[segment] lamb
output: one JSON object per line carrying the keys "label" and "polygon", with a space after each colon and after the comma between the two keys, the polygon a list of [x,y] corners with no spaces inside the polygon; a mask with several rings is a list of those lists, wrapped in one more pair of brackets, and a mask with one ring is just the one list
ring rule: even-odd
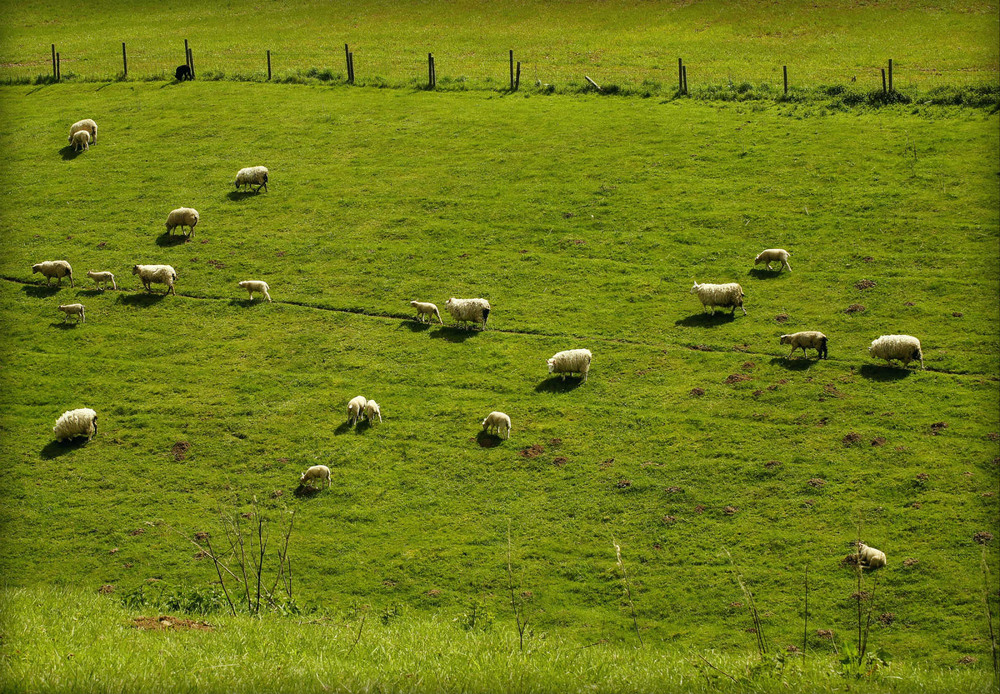
{"label": "lamb", "polygon": [[78,319],[77,322],[85,322],[85,308],[83,304],[78,303],[63,305],[58,306],[58,310],[65,312],[64,321],[65,323],[70,315],[76,315]]}
{"label": "lamb", "polygon": [[364,396],[359,395],[349,401],[348,406],[348,417],[350,426],[354,426],[362,415],[363,415],[368,401]]}
{"label": "lamb", "polygon": [[493,411],[483,420],[482,425],[483,430],[489,433],[494,429],[499,437],[500,436],[505,439],[509,439],[511,427],[511,420],[507,414],[497,411]]}
{"label": "lamb", "polygon": [[[117,287],[115,277],[111,272],[105,271],[95,271],[87,270],[87,276],[95,281],[96,286],[100,290],[106,289],[106,285],[109,280],[112,284],[113,289],[117,290]],[[102,289],[101,284],[103,282],[105,286]]]}
{"label": "lamb", "polygon": [[57,420],[53,429],[57,442],[77,437],[86,436],[88,441],[98,433],[97,420],[97,412],[87,407],[64,412]]}
{"label": "lamb", "polygon": [[49,286],[51,278],[56,277],[60,286],[62,278],[68,276],[71,283],[71,288],[75,286],[72,275],[72,269],[69,263],[64,260],[56,260],[52,261],[44,261],[32,266],[32,273],[42,273],[46,278],[46,286]]}
{"label": "lamb", "polygon": [[374,419],[377,418],[379,423],[382,423],[380,408],[377,402],[373,400],[368,400],[364,408],[363,416],[368,421],[370,425],[374,425]]}
{"label": "lamb", "polygon": [[731,308],[731,314],[735,314],[735,307],[743,309],[744,316],[748,314],[743,306],[744,293],[739,283],[717,284],[699,284],[695,281],[690,293],[696,294],[703,305],[703,309],[710,306],[712,315],[716,306]]}
{"label": "lamb", "polygon": [[263,281],[248,280],[237,283],[240,287],[248,290],[250,300],[253,301],[253,292],[263,293],[268,302],[272,302],[269,292],[269,285]]}
{"label": "lamb", "polygon": [[592,353],[587,349],[573,349],[559,352],[547,360],[549,374],[560,373],[563,381],[568,373],[580,373],[582,378],[581,383],[587,381],[587,379],[592,358]]}
{"label": "lamb", "polygon": [[857,555],[858,561],[858,565],[863,569],[875,569],[885,567],[887,562],[885,553],[875,548],[868,546],[862,542],[859,542]]}
{"label": "lamb", "polygon": [[79,130],[71,136],[71,141],[74,151],[88,151],[91,138],[90,134],[85,130]]}
{"label": "lamb", "polygon": [[783,268],[787,268],[790,273],[792,271],[788,262],[788,258],[790,254],[787,250],[781,249],[767,249],[758,254],[755,259],[754,265],[760,264],[761,262],[765,263],[765,268],[771,271],[770,262],[781,262],[778,269],[779,274]]}
{"label": "lamb", "polygon": [[300,477],[299,484],[304,485],[312,486],[311,482],[315,479],[325,480],[329,489],[331,482],[331,471],[326,465],[315,465],[307,469]]}
{"label": "lamb", "polygon": [[191,80],[193,79],[193,75],[189,66],[186,64],[177,67],[175,71],[175,79],[178,81]]}
{"label": "lamb", "polygon": [[181,227],[182,233],[185,226],[189,227],[190,231],[187,235],[189,237],[193,236],[193,232],[194,226],[199,222],[199,213],[192,208],[183,207],[172,210],[169,214],[165,225],[168,233],[172,234],[174,228]]}
{"label": "lamb", "polygon": [[73,144],[73,136],[80,131],[87,131],[89,134],[92,142],[96,143],[96,138],[98,127],[95,121],[91,119],[84,119],[73,124],[70,130],[68,143]]}
{"label": "lamb", "polygon": [[443,325],[438,308],[435,304],[427,302],[411,301],[410,305],[417,310],[417,317],[420,322],[424,322],[424,315],[437,317],[439,323]]}
{"label": "lamb", "polygon": [[162,283],[168,286],[166,293],[177,295],[174,289],[174,282],[178,279],[175,271],[170,265],[134,265],[132,272],[133,275],[139,275],[141,281],[144,287],[147,291],[151,291],[151,283]]}
{"label": "lamb", "polygon": [[827,359],[827,342],[828,338],[822,333],[817,331],[804,331],[791,334],[785,334],[780,337],[780,344],[793,346],[788,358],[790,359],[796,350],[801,348],[804,356],[807,356],[806,349],[811,348],[818,350],[818,358]]}
{"label": "lamb", "polygon": [[254,192],[258,192],[263,187],[266,192],[269,178],[269,173],[267,168],[263,166],[255,166],[241,169],[237,172],[234,184],[238,190],[243,186],[250,188],[257,184],[257,187]]}
{"label": "lamb", "polygon": [[903,362],[903,367],[907,368],[910,361],[920,359],[921,369],[925,369],[920,341],[915,337],[907,335],[883,335],[872,342],[869,348],[870,356],[877,359],[884,359],[891,366],[891,362],[898,359]]}
{"label": "lamb", "polygon": [[491,309],[489,302],[483,298],[459,299],[452,297],[446,303],[446,308],[456,321],[463,323],[470,322],[481,323],[481,330],[485,328]]}

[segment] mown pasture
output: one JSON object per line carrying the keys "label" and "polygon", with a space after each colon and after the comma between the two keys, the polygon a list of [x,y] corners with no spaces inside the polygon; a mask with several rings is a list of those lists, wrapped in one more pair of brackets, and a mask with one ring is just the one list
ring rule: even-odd
{"label": "mown pasture", "polygon": [[[750,620],[726,549],[754,590],[771,650],[801,643],[804,572],[810,575],[810,651],[828,656],[834,647],[815,630],[829,628],[842,648],[856,625],[855,574],[840,565],[858,531],[890,555],[877,592],[872,644],[898,667],[948,668],[969,655],[990,669],[981,561],[997,576],[997,543],[976,544],[976,533],[997,530],[997,115],[984,110],[918,106],[850,110],[819,103],[709,105],[676,100],[378,90],[222,82],[52,85],[2,88],[3,196],[0,206],[0,312],[2,323],[0,570],[7,587],[4,631],[31,643],[40,630],[38,589],[70,586],[67,614],[76,610],[72,591],[116,586],[107,603],[137,590],[204,591],[215,579],[215,569],[171,529],[220,533],[218,509],[245,511],[254,496],[272,517],[295,509],[296,601],[357,625],[362,612],[391,626],[467,620],[471,609],[488,612],[503,642],[513,621],[507,591],[507,541],[531,622],[529,648],[548,642],[636,644],[611,542],[617,539],[631,576],[639,630],[652,653],[716,649],[735,662],[754,647]],[[451,296],[485,296],[495,306],[488,331],[475,333],[413,322],[408,300],[443,302]],[[868,342],[890,331],[916,334],[923,342],[927,371],[887,369],[867,357]],[[689,289],[693,280],[743,283],[749,316],[705,318]],[[101,434],[83,448],[54,445],[51,424],[63,410],[87,404],[101,412]],[[589,383],[563,385],[546,378],[545,358],[578,345],[596,354]],[[831,337],[829,361],[787,360],[781,333],[820,328]],[[144,294],[128,270],[136,263],[171,263],[179,273],[176,298]],[[344,428],[344,405],[359,392],[380,400],[386,422],[361,432]],[[29,265],[56,256],[73,262],[78,286],[46,290]],[[187,244],[164,236],[165,213],[181,204],[198,208],[202,220]],[[334,468],[334,488],[307,499],[295,496],[297,474],[314,462]],[[85,114],[102,124],[96,146],[77,156],[65,144],[67,125]],[[481,448],[477,424],[493,408],[513,416],[511,440]],[[234,171],[258,162],[272,169],[268,194],[234,193]],[[759,249],[789,247],[793,273],[765,273],[750,264]],[[275,304],[249,304],[237,281],[268,280]],[[8,682],[52,666],[20,656],[6,660]],[[88,322],[64,328],[56,304],[85,302]],[[120,291],[94,292],[85,270],[114,270]],[[86,689],[93,679],[33,684]],[[470,678],[466,685],[489,690],[498,680]],[[225,687],[215,680],[188,680],[186,686]],[[494,637],[470,637],[480,649]]]}

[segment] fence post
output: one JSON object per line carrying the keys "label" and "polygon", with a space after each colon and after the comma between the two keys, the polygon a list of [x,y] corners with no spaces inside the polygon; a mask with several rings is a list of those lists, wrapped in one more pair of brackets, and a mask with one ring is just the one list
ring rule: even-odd
{"label": "fence post", "polygon": [[127,62],[126,43],[122,41],[123,70],[123,79],[127,79],[128,71],[127,66]]}
{"label": "fence post", "polygon": [[187,51],[187,59],[188,65],[190,69],[191,79],[194,80],[195,78],[195,73],[193,61],[193,51],[189,48]]}
{"label": "fence post", "polygon": [[689,94],[688,89],[687,73],[686,69],[686,65],[682,67],[683,90],[684,94],[687,95]]}
{"label": "fence post", "polygon": [[435,77],[434,58],[432,53],[428,53],[428,73],[429,77],[428,86],[429,89],[433,89],[435,86]]}
{"label": "fence post", "polygon": [[893,84],[893,60],[889,58],[888,65],[888,90],[890,93],[894,91]]}
{"label": "fence post", "polygon": [[52,76],[55,80],[57,75],[56,64],[56,55],[55,46],[53,43],[51,46],[52,58],[51,57],[52,66]]}
{"label": "fence post", "polygon": [[349,84],[353,83],[353,78],[351,62],[351,54],[349,50],[349,46],[346,42],[344,46],[345,50],[345,59],[347,74],[347,81]]}
{"label": "fence post", "polygon": [[513,50],[511,48],[509,51],[510,77],[510,86],[511,92],[515,90],[514,60]]}
{"label": "fence post", "polygon": [[272,76],[271,61],[271,54],[270,50],[267,50],[267,59],[268,81],[270,81]]}
{"label": "fence post", "polygon": [[784,93],[787,97],[788,91],[788,75],[787,66],[783,66],[784,91]]}
{"label": "fence post", "polygon": [[56,82],[61,81],[61,63],[60,54],[58,51],[56,54]]}
{"label": "fence post", "polygon": [[190,62],[190,53],[188,41],[186,38],[184,41],[185,63],[189,68],[191,67]]}
{"label": "fence post", "polygon": [[684,89],[683,66],[682,58],[678,57],[678,80],[679,78],[678,91],[679,93],[683,93]]}
{"label": "fence post", "polygon": [[521,70],[521,62],[519,61],[517,62],[516,75],[514,85],[514,92],[518,91],[519,87],[519,82]]}
{"label": "fence post", "polygon": [[348,54],[349,67],[350,69],[350,83],[353,85],[355,82],[355,71],[353,57],[353,51]]}
{"label": "fence post", "polygon": [[885,68],[882,68],[881,71],[882,84],[883,94],[886,94],[887,92],[886,71]]}

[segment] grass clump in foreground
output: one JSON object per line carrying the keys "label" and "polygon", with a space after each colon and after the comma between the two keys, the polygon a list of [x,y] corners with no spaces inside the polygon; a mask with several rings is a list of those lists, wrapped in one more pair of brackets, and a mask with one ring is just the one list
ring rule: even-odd
{"label": "grass clump in foreground", "polygon": [[48,587],[0,590],[0,628],[4,650],[0,665],[0,690],[24,692],[113,692],[124,691],[209,692],[251,691],[560,692],[593,689],[604,692],[669,691],[702,692],[947,692],[995,692],[996,681],[986,669],[962,667],[934,668],[899,659],[860,677],[843,667],[831,649],[811,655],[805,666],[797,655],[773,655],[762,662],[755,654],[687,651],[661,642],[642,648],[605,642],[585,643],[537,632],[528,637],[523,652],[511,624],[468,628],[468,622],[443,616],[371,615],[362,607],[343,614],[318,614],[296,618],[215,615],[208,619],[187,620],[174,615],[128,611],[112,597]]}

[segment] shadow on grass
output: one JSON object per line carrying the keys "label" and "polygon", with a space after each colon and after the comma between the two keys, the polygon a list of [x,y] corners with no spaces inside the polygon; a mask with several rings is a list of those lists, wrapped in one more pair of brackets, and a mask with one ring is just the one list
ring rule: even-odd
{"label": "shadow on grass", "polygon": [[400,324],[400,327],[406,327],[412,332],[416,333],[421,332],[425,332],[431,328],[431,323],[412,320],[414,321],[405,321]]}
{"label": "shadow on grass", "polygon": [[534,390],[539,393],[543,392],[560,393],[572,391],[580,386],[583,382],[582,377],[576,377],[570,376],[564,380],[561,376],[556,376],[547,379],[539,383]]}
{"label": "shadow on grass", "polygon": [[482,429],[476,436],[476,443],[482,448],[492,448],[498,446],[502,443],[503,439],[497,435],[489,433]]}
{"label": "shadow on grass", "polygon": [[900,380],[908,377],[911,373],[911,369],[876,365],[870,364],[866,364],[861,367],[860,372],[863,377],[873,381],[886,382]]}
{"label": "shadow on grass", "polygon": [[231,201],[238,202],[248,198],[256,197],[259,193],[249,190],[235,190],[229,192],[226,197]]}
{"label": "shadow on grass", "polygon": [[792,371],[805,371],[809,369],[816,363],[817,359],[802,358],[774,357],[770,361],[770,365],[780,367]]}
{"label": "shadow on grass", "polygon": [[748,275],[757,279],[768,279],[777,278],[783,274],[780,269],[767,270],[762,268],[753,268],[748,271]]}
{"label": "shadow on grass", "polygon": [[162,247],[171,247],[180,245],[190,240],[190,236],[183,234],[172,234],[169,232],[165,232],[156,238],[156,245]]}
{"label": "shadow on grass", "polygon": [[359,420],[356,425],[355,430],[356,434],[362,435],[368,432],[372,427],[371,423],[367,420]]}
{"label": "shadow on grass", "polygon": [[268,303],[265,299],[257,298],[252,300],[248,298],[246,299],[230,299],[229,305],[234,307],[249,308],[265,305]]}
{"label": "shadow on grass", "polygon": [[713,314],[707,313],[698,313],[683,319],[675,320],[675,326],[690,327],[712,327],[732,322],[735,320],[735,313],[728,314],[722,313],[717,313]]}
{"label": "shadow on grass", "polygon": [[50,323],[50,327],[63,330],[74,328],[79,325],[81,321],[74,319],[73,320],[61,321]]}
{"label": "shadow on grass", "polygon": [[347,432],[351,429],[351,425],[349,420],[345,420],[342,424],[338,426],[336,430],[334,431],[334,435],[341,435]]}
{"label": "shadow on grass", "polygon": [[61,288],[60,286],[32,285],[22,285],[22,291],[28,296],[42,298],[50,297],[59,292]]}
{"label": "shadow on grass", "polygon": [[76,151],[72,145],[68,145],[59,150],[59,152],[63,160],[73,160],[83,152],[81,151]]}
{"label": "shadow on grass", "polygon": [[167,296],[165,293],[154,293],[144,292],[133,294],[123,295],[118,298],[118,302],[125,304],[129,306],[146,307],[157,304]]}
{"label": "shadow on grass", "polygon": [[85,446],[88,442],[87,437],[79,437],[61,442],[55,440],[51,441],[40,451],[40,455],[43,459],[50,460],[72,452]]}
{"label": "shadow on grass", "polygon": [[318,495],[322,491],[323,487],[313,487],[306,485],[299,485],[292,494],[297,498],[302,499],[310,499]]}
{"label": "shadow on grass", "polygon": [[101,296],[108,292],[112,292],[117,290],[103,290],[94,288],[92,289],[83,289],[78,291],[78,296],[90,297]]}
{"label": "shadow on grass", "polygon": [[482,331],[470,329],[458,328],[447,326],[442,326],[437,330],[429,333],[429,337],[445,340],[452,343],[461,343],[470,338],[477,335]]}

